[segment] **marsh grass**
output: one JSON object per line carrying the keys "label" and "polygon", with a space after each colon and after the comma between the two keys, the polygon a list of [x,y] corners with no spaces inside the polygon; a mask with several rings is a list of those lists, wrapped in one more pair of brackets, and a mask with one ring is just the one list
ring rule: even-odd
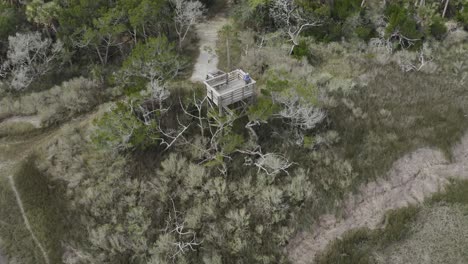
{"label": "marsh grass", "polygon": [[432,205],[438,203],[456,204],[460,204],[468,206],[468,180],[452,180],[451,184],[447,187],[445,191],[436,194],[427,201],[427,204]]}
{"label": "marsh grass", "polygon": [[73,224],[67,217],[69,213],[66,207],[64,193],[65,188],[60,183],[52,181],[36,167],[35,161],[35,157],[28,157],[20,166],[15,175],[15,180],[23,202],[27,216],[39,240],[45,247],[52,263],[60,263],[63,251],[62,247],[62,243],[69,234],[72,234]]}
{"label": "marsh grass", "polygon": [[[33,231],[46,250],[51,263],[61,263],[61,260],[63,252],[62,243],[72,236],[79,236],[79,232],[75,232],[77,225],[72,219],[71,214],[67,209],[64,194],[65,188],[60,183],[52,181],[36,167],[35,161],[35,157],[29,157],[21,163],[14,175],[14,179],[26,213]],[[0,203],[0,219],[6,226],[0,226],[0,235],[6,243],[5,250],[9,255],[16,256],[21,256],[20,263],[43,263],[43,258],[40,252],[32,240],[30,235],[26,229],[13,193],[9,186],[7,181],[2,179],[5,183],[0,186],[2,189]]]}
{"label": "marsh grass", "polygon": [[29,233],[24,224],[20,210],[16,203],[15,197],[11,189],[7,178],[5,177],[0,178],[0,236],[2,239],[2,253],[7,254],[11,262],[14,258],[21,263],[34,263],[43,264],[43,258],[39,250],[34,243]]}
{"label": "marsh grass", "polygon": [[395,67],[390,66],[376,70],[377,74],[367,87],[359,88],[346,97],[336,94],[336,100],[340,101],[338,107],[329,109],[333,129],[340,132],[341,142],[335,147],[335,151],[340,152],[345,159],[352,161],[353,167],[358,173],[360,182],[365,182],[373,180],[386,172],[394,161],[406,153],[421,147],[434,147],[442,149],[450,158],[450,149],[461,137],[468,127],[468,92],[465,87],[452,81],[446,77],[421,73],[403,73]]}
{"label": "marsh grass", "polygon": [[[457,209],[459,205],[468,206],[468,180],[454,180],[444,191],[436,194],[427,200],[423,206],[411,206],[389,211],[386,215],[383,221],[385,228],[372,230],[365,228],[348,231],[341,239],[337,239],[331,244],[327,248],[317,259],[317,263],[324,264],[328,263],[353,264],[378,263],[374,256],[377,251],[386,252],[387,247],[400,243],[406,239],[412,239],[413,231],[424,228],[424,222],[426,217],[420,216],[422,207],[427,205],[429,212],[441,204]],[[451,220],[448,215],[447,221]],[[425,244],[421,242],[421,247]]]}

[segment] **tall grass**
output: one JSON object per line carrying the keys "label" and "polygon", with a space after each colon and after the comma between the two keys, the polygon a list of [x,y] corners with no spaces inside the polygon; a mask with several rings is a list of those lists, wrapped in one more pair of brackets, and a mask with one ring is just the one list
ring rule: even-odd
{"label": "tall grass", "polygon": [[2,253],[7,255],[10,261],[14,259],[18,260],[19,263],[32,263],[43,264],[43,259],[41,253],[34,243],[30,235],[23,222],[20,210],[16,203],[15,197],[11,189],[6,177],[4,178],[0,178],[0,236],[2,240]]}
{"label": "tall grass", "polygon": [[[26,214],[32,229],[40,242],[46,250],[51,263],[61,263],[63,251],[62,244],[72,235],[77,223],[72,220],[66,206],[64,196],[64,187],[59,183],[52,181],[36,167],[34,157],[30,157],[24,161],[20,165],[14,176],[14,179],[24,207]],[[21,257],[20,263],[43,263],[43,258],[39,250],[33,242],[29,233],[26,229],[13,193],[9,187],[7,181],[0,186],[2,190],[0,200],[0,221],[5,224],[0,226],[0,235],[6,243],[6,253],[12,256]]]}
{"label": "tall grass", "polygon": [[395,67],[387,66],[376,71],[376,76],[367,86],[356,90],[347,96],[336,94],[335,98],[341,102],[338,107],[329,109],[333,129],[340,132],[341,142],[335,147],[335,151],[341,153],[345,159],[352,161],[353,167],[358,171],[361,182],[372,180],[386,172],[393,162],[404,154],[417,148],[427,146],[440,148],[449,155],[452,145],[459,140],[468,127],[468,118],[464,115],[468,114],[468,92],[465,87],[450,80],[450,76],[443,76],[420,73],[403,73]]}
{"label": "tall grass", "polygon": [[[340,239],[335,240],[317,259],[317,262],[321,264],[329,263],[352,264],[377,263],[375,256],[377,251],[385,252],[387,248],[406,239],[412,239],[413,231],[424,228],[424,221],[427,221],[427,217],[419,217],[422,207],[410,206],[403,208],[389,211],[384,219],[385,227],[381,229],[372,230],[365,228],[349,231]],[[430,211],[442,203],[447,206],[455,208],[462,204],[468,209],[468,181],[457,180],[447,187],[445,191],[438,193],[426,201],[424,206],[429,207],[426,211],[426,213]],[[447,216],[447,221],[450,221],[449,216]],[[425,244],[421,242],[421,247]],[[429,222],[428,226],[432,226]]]}

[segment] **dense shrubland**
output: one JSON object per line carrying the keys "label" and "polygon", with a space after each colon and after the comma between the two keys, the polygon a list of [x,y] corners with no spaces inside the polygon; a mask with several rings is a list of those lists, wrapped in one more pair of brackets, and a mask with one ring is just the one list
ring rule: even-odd
{"label": "dense shrubland", "polygon": [[29,93],[18,97],[10,96],[6,96],[1,99],[0,110],[0,118],[6,118],[14,116],[27,116],[38,115],[43,126],[47,126],[61,122],[82,113],[86,113],[111,95],[112,90],[107,90],[101,87],[97,82],[80,77],[65,82],[60,85],[55,86],[45,91]]}
{"label": "dense shrubland", "polygon": [[[16,176],[24,187],[24,195],[34,197],[34,191],[24,178],[38,176],[42,188],[59,188],[64,195],[63,212],[52,210],[31,214],[31,218],[44,218],[62,225],[63,218],[74,217],[74,228],[60,238],[55,231],[48,236],[49,225],[37,220],[39,230],[55,263],[287,263],[283,248],[298,229],[308,229],[321,213],[339,212],[342,199],[360,184],[378,178],[402,154],[422,146],[437,146],[447,151],[467,128],[468,101],[467,86],[467,6],[463,1],[365,1],[360,0],[330,1],[241,0],[231,5],[233,20],[219,32],[217,47],[221,70],[244,68],[258,81],[259,92],[254,104],[231,115],[220,116],[210,105],[201,86],[182,80],[190,70],[193,27],[207,8],[214,8],[220,3],[176,0],[172,1],[96,0],[50,1],[35,0],[0,4],[0,52],[2,56],[0,72],[0,119],[18,116],[39,116],[44,127],[62,123],[76,116],[89,112],[103,102],[114,100],[91,124],[65,126],[58,135],[41,146],[34,162],[28,160]],[[350,235],[351,239],[369,242],[376,238],[366,230]],[[332,263],[341,256],[332,251],[320,261]],[[415,211],[395,215],[395,221],[412,219]],[[358,249],[356,259],[371,261],[365,249]],[[31,263],[31,258],[18,256],[18,262]],[[356,250],[351,246],[338,243],[335,247]],[[11,247],[11,254],[24,254],[16,247]],[[30,197],[30,209],[38,204]],[[388,243],[401,238],[390,237]]]}

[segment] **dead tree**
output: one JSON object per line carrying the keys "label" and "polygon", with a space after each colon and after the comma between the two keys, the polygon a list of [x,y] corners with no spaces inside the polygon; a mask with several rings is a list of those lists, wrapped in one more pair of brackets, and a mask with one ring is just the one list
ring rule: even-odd
{"label": "dead tree", "polygon": [[276,175],[281,172],[284,172],[289,175],[288,169],[296,163],[291,162],[284,156],[280,154],[274,153],[263,153],[260,146],[256,146],[253,150],[237,150],[237,152],[248,155],[245,159],[244,165],[249,166],[253,166],[257,167],[259,172],[262,171],[266,174],[270,176]]}
{"label": "dead tree", "polygon": [[305,12],[295,4],[294,0],[275,0],[270,10],[270,14],[271,14],[275,22],[289,39],[293,43],[289,51],[289,55],[291,55],[295,47],[299,45],[299,37],[303,30],[307,28],[321,25],[321,21],[315,18],[310,14],[305,14]]}
{"label": "dead tree", "polygon": [[182,49],[182,43],[185,39],[191,27],[201,18],[204,11],[204,5],[200,2],[196,0],[192,1],[188,0],[170,0],[171,3],[174,9],[174,16],[173,18],[174,22],[175,30],[179,38],[179,48]]}
{"label": "dead tree", "polygon": [[173,199],[171,198],[172,207],[172,211],[168,212],[168,218],[166,221],[166,226],[163,232],[173,234],[177,241],[173,243],[174,249],[174,253],[169,257],[174,261],[178,255],[183,254],[189,251],[195,251],[195,248],[201,245],[202,241],[198,241],[196,237],[196,233],[193,231],[185,229],[185,221],[183,218],[182,213],[177,210]]}
{"label": "dead tree", "polygon": [[445,4],[442,15],[442,18],[444,18],[446,14],[447,9],[449,4],[449,0],[445,0]]}
{"label": "dead tree", "polygon": [[7,59],[4,63],[0,65],[0,77],[4,78],[10,76],[11,78],[10,87],[17,91],[25,89],[36,79],[52,70],[56,63],[61,57],[63,54],[63,44],[59,41],[54,43],[50,38],[43,38],[39,32],[33,32],[31,33],[16,33],[16,35],[8,38],[9,45],[8,46]]}
{"label": "dead tree", "polygon": [[405,72],[416,71],[420,71],[427,63],[432,62],[433,58],[424,53],[424,46],[419,52],[417,56],[417,60],[418,61],[414,62],[413,61],[408,59],[409,60],[402,61],[400,62],[400,66],[401,70]]}

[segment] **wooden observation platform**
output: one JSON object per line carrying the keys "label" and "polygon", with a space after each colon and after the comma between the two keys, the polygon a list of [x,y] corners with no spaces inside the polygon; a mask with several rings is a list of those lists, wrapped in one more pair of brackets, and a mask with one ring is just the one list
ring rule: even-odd
{"label": "wooden observation platform", "polygon": [[255,87],[256,81],[250,78],[249,82],[245,81],[246,73],[239,69],[227,73],[220,71],[209,73],[204,83],[206,86],[207,92],[207,96],[219,109],[221,115],[223,108],[229,111],[228,106],[238,102],[244,101],[247,99],[251,99],[255,97]]}

